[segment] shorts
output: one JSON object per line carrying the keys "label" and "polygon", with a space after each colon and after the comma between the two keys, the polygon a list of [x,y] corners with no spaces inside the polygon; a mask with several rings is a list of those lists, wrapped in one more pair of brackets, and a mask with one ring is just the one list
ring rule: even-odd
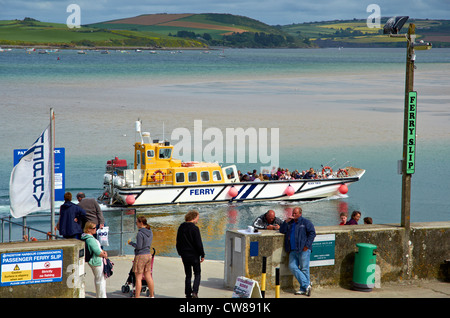
{"label": "shorts", "polygon": [[134,260],[133,267],[133,272],[138,274],[143,273],[149,271],[151,271],[151,265],[152,255],[150,254],[144,254],[140,255],[136,255]]}

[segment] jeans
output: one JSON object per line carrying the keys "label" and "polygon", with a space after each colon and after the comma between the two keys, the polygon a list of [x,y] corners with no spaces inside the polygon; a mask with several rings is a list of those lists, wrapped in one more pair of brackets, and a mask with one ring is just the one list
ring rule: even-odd
{"label": "jeans", "polygon": [[309,249],[306,251],[300,251],[302,252],[295,251],[291,251],[289,255],[289,268],[297,280],[300,284],[300,291],[306,291],[306,289],[310,284],[310,270],[309,270],[311,250]]}
{"label": "jeans", "polygon": [[[201,270],[200,261],[199,257],[182,257],[182,260],[184,267],[186,277],[185,278],[185,294],[189,297],[193,293],[198,293],[201,279]],[[192,270],[194,273],[194,282],[191,288]]]}

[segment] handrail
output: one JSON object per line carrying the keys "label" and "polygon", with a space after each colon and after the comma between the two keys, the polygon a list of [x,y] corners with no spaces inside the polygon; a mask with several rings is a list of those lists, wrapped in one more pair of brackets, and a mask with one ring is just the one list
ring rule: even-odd
{"label": "handrail", "polygon": [[[31,236],[32,232],[33,231],[46,236],[45,240],[56,239],[65,239],[61,236],[52,234],[51,231],[47,232],[33,227],[27,226],[27,219],[35,217],[46,217],[50,218],[50,213],[42,213],[38,214],[31,214],[22,218],[22,223],[14,222],[11,215],[4,217],[0,218],[2,231],[1,236],[1,243],[5,243],[5,224],[7,223],[9,228],[8,239],[6,242],[31,241],[38,240]],[[124,255],[124,248],[125,243],[123,239],[124,234],[136,233],[136,213],[134,213],[134,222],[132,222],[133,226],[132,230],[126,230],[124,227],[124,212],[130,209],[121,209],[120,224],[120,232],[109,232],[109,235],[119,235],[118,252],[119,255]],[[22,229],[22,234],[19,239],[13,239],[13,225],[15,230],[18,227]],[[50,225],[50,219],[49,222]]]}
{"label": "handrail", "polygon": [[22,224],[12,221],[11,220],[11,216],[1,218],[2,229],[1,242],[4,243],[5,241],[4,235],[5,231],[4,232],[5,223],[9,224],[8,238],[8,242],[12,242],[16,241],[11,238],[13,233],[12,228],[13,225],[18,226],[22,228],[22,239],[27,241],[28,240],[32,240],[31,231],[34,231],[46,235],[46,239],[62,239],[62,237],[57,235],[52,234],[51,231],[47,232],[31,227],[26,225],[27,223],[27,218],[35,216],[36,217],[47,216],[45,215],[33,215],[27,216],[22,218]]}

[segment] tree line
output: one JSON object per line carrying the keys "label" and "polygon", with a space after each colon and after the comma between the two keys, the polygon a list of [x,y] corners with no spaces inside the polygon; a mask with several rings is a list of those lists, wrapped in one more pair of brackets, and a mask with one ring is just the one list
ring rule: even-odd
{"label": "tree line", "polygon": [[172,36],[199,40],[210,46],[220,46],[239,47],[264,48],[287,47],[307,47],[311,44],[308,38],[301,37],[297,37],[290,35],[284,35],[261,32],[250,32],[234,33],[227,35],[223,35],[221,39],[215,39],[208,33],[198,34],[191,31],[182,30],[173,35],[169,32],[169,36]]}

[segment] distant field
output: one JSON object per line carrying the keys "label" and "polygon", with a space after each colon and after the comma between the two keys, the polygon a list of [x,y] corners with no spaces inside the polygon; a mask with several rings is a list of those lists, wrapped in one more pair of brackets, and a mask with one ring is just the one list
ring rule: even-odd
{"label": "distant field", "polygon": [[[283,31],[295,36],[301,35],[310,39],[314,43],[321,45],[330,46],[337,45],[341,46],[347,44],[354,46],[360,44],[363,46],[398,46],[400,42],[404,42],[405,38],[393,38],[382,34],[382,28],[387,20],[387,17],[381,20],[380,28],[368,28],[366,20],[328,21],[287,25],[282,27]],[[409,23],[414,23],[416,27],[416,31],[417,39],[427,41],[433,42],[433,46],[440,47],[450,47],[450,20],[409,20],[402,29],[401,33],[406,33]]]}
{"label": "distant field", "polygon": [[86,28],[74,29],[70,29],[64,24],[47,23],[37,22],[33,25],[29,26],[20,24],[14,21],[0,21],[0,40],[21,43],[19,42],[36,43],[54,43],[58,44],[65,43],[69,43],[73,41],[78,41],[86,39],[92,41],[105,41],[115,39],[124,39],[122,35]]}
{"label": "distant field", "polygon": [[145,25],[155,25],[163,23],[169,22],[180,19],[186,17],[193,15],[191,14],[150,14],[146,15],[143,15],[135,17],[128,18],[104,22],[104,23],[117,24],[124,24]]}

